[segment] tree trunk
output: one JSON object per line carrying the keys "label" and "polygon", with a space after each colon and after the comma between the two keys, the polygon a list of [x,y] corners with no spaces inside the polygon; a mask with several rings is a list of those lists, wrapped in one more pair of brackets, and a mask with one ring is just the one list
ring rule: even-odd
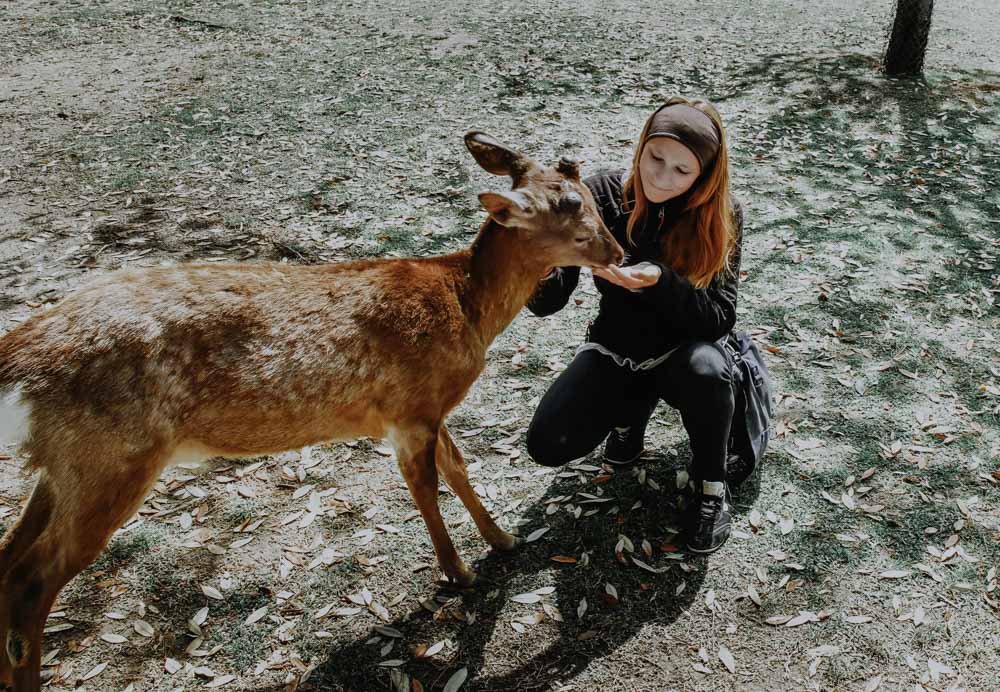
{"label": "tree trunk", "polygon": [[890,37],[884,58],[884,72],[890,76],[919,75],[922,71],[928,40],[933,9],[933,0],[897,0],[895,16]]}

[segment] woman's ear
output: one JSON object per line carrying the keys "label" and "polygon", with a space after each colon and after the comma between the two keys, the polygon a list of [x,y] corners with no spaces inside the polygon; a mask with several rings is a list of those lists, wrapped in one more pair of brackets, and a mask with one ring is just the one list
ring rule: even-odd
{"label": "woman's ear", "polygon": [[479,194],[479,199],[482,205],[496,222],[505,227],[517,227],[524,226],[526,221],[534,215],[534,210],[528,197],[522,193],[514,191],[500,193],[484,192]]}

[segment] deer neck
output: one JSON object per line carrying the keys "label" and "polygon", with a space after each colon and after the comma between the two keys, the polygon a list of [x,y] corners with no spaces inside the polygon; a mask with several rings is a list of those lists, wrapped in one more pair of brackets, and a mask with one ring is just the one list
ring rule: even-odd
{"label": "deer neck", "polygon": [[463,302],[466,314],[478,332],[485,346],[489,345],[510,323],[531,297],[546,268],[545,259],[540,259],[519,230],[502,226],[490,218],[483,225],[470,250],[470,263],[467,279],[468,283]]}

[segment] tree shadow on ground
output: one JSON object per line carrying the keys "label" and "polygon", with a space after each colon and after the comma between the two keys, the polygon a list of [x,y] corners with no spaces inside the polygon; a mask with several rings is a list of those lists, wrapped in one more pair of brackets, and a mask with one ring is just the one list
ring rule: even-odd
{"label": "tree shadow on ground", "polygon": [[[680,492],[676,490],[675,475],[684,462],[655,455],[645,464],[646,484],[638,484],[638,470],[623,470],[596,489],[590,476],[566,466],[540,499],[521,514],[519,532],[524,536],[545,525],[551,530],[541,539],[508,556],[489,554],[475,566],[488,585],[474,592],[460,594],[441,591],[429,599],[439,609],[434,615],[421,606],[387,625],[403,635],[393,652],[380,656],[380,648],[387,640],[373,642],[369,635],[345,645],[333,644],[314,659],[322,661],[303,689],[377,689],[401,684],[405,676],[377,666],[382,659],[410,659],[412,652],[402,647],[450,639],[458,647],[446,664],[417,658],[407,663],[404,671],[430,689],[441,688],[458,667],[467,666],[470,677],[463,690],[539,690],[574,679],[595,660],[608,656],[637,636],[647,624],[673,624],[697,599],[710,558],[696,558],[676,551],[683,538],[671,529],[681,524]],[[513,605],[510,598],[546,586],[555,587],[542,604]],[[735,499],[736,512],[745,511],[755,500],[760,487],[759,476]],[[577,518],[559,504],[571,497],[583,510],[596,509],[594,515]],[[624,550],[622,560],[615,557],[622,536],[631,537],[635,552]],[[524,626],[518,618],[545,615],[542,623]],[[589,554],[589,565],[558,562],[568,556],[576,560]],[[636,566],[630,555],[650,565],[658,574]],[[643,553],[642,536],[651,542],[652,557]],[[579,493],[586,493],[603,501],[587,503]],[[619,601],[608,596],[608,583],[617,591]],[[579,617],[581,600],[586,599],[587,610]]]}
{"label": "tree shadow on ground", "polygon": [[[777,235],[785,235],[795,248],[810,248],[839,256],[847,246],[854,268],[837,271],[808,261],[796,268],[788,253],[771,252],[757,260],[753,279],[819,270],[833,291],[818,302],[790,313],[782,306],[769,306],[768,319],[794,317],[796,321],[836,319],[849,340],[862,332],[878,356],[895,355],[903,348],[938,338],[910,326],[893,324],[894,303],[909,311],[937,311],[946,325],[958,316],[980,321],[1000,315],[1000,301],[989,297],[998,283],[1000,208],[1000,167],[993,143],[1000,114],[1000,73],[950,69],[919,79],[887,79],[877,71],[877,63],[869,56],[849,54],[821,57],[773,55],[747,66],[733,79],[766,87],[767,98],[781,102],[761,121],[755,140],[746,148],[753,161],[780,174],[783,182],[771,188],[764,198],[791,202],[793,211],[757,225]],[[931,343],[933,359],[907,367],[943,366],[956,393],[970,409],[982,407],[986,397],[975,385],[990,378],[984,353],[959,357],[944,345]],[[892,401],[922,393],[923,381],[894,377],[891,371],[883,378],[892,388]],[[982,420],[1000,428],[1000,407]],[[822,379],[823,370],[814,370],[809,380]],[[898,337],[885,334],[886,327],[898,328]],[[782,325],[769,337],[782,338]],[[888,255],[897,266],[885,266]]]}

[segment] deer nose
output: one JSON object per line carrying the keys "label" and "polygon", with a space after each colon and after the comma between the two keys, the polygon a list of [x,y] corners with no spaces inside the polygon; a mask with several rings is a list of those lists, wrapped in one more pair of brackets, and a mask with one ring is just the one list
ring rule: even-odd
{"label": "deer nose", "polygon": [[562,195],[559,205],[560,210],[571,213],[577,212],[582,206],[583,201],[581,195],[573,190]]}

